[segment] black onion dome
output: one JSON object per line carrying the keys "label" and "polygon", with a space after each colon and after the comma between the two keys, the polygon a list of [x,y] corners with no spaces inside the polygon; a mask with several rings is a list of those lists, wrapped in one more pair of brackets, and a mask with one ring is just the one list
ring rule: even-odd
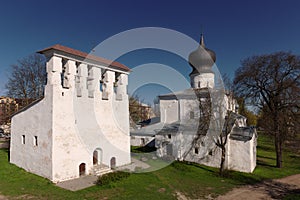
{"label": "black onion dome", "polygon": [[198,48],[194,51],[190,53],[189,58],[189,63],[193,68],[192,74],[204,72],[211,72],[213,73],[211,69],[214,64],[216,60],[216,56],[215,52],[205,47],[203,34],[202,36],[201,34],[200,44]]}

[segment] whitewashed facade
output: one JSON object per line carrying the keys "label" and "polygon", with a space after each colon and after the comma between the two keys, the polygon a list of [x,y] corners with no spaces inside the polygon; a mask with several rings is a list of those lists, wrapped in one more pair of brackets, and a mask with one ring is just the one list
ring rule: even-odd
{"label": "whitewashed facade", "polygon": [[28,171],[44,177],[56,182],[77,178],[81,175],[96,173],[98,170],[120,166],[130,163],[129,111],[127,89],[129,69],[120,63],[110,61],[59,45],[55,45],[39,52],[45,55],[47,59],[47,81],[44,98],[12,117],[10,157],[10,162]]}
{"label": "whitewashed facade", "polygon": [[[216,59],[215,53],[205,47],[202,35],[199,48],[190,54],[189,61],[193,69],[190,75],[191,88],[178,92],[159,96],[159,102],[161,121],[164,127],[155,134],[155,145],[157,149],[157,155],[160,157],[171,157],[177,160],[183,160],[220,168],[221,156],[221,148],[217,148],[216,141],[221,132],[211,128],[205,133],[200,134],[197,132],[199,124],[199,100],[204,101],[210,91],[218,91],[215,87],[215,76],[212,67]],[[222,100],[219,106],[224,107],[224,112],[212,111],[214,115],[221,115],[222,121],[225,122],[225,116],[228,112],[226,111],[231,111],[230,119],[232,122],[231,131],[228,136],[228,140],[226,144],[226,151],[225,168],[243,172],[251,172],[255,169],[256,163],[256,143],[257,137],[256,130],[251,127],[247,127],[246,118],[237,113],[238,107],[236,100],[229,94],[222,93],[217,97]],[[195,89],[201,92],[202,97],[196,96]]]}

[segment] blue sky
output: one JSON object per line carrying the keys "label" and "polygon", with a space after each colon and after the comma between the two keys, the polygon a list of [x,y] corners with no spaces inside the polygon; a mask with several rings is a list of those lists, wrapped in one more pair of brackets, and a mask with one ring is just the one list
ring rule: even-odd
{"label": "blue sky", "polygon": [[[200,1],[116,1],[112,0],[108,1],[103,0],[99,1],[63,1],[35,1],[31,0],[21,1],[10,0],[0,2],[0,95],[4,94],[4,85],[9,74],[10,65],[16,63],[20,59],[36,51],[58,43],[77,49],[88,52],[102,41],[115,34],[129,29],[141,27],[162,27],[176,30],[198,40],[202,29],[204,33],[207,47],[215,51],[217,56],[217,65],[221,73],[226,73],[230,76],[234,77],[234,72],[239,66],[241,60],[249,56],[265,53],[269,53],[282,50],[300,54],[299,38],[300,34],[300,1],[295,0],[275,1]],[[148,61],[147,54],[139,55],[139,62],[135,61],[134,55],[121,59],[123,63],[131,67]],[[186,76],[190,71],[189,65],[179,62],[182,67],[180,71]],[[162,61],[158,53],[154,53],[157,58],[153,60],[158,62]]]}

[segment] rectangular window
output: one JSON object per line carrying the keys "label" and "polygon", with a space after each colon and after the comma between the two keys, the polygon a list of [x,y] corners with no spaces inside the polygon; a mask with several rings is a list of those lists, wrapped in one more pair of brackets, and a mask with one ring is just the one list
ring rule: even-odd
{"label": "rectangular window", "polygon": [[34,136],[34,146],[38,146],[38,137],[36,136]]}
{"label": "rectangular window", "polygon": [[190,111],[190,119],[194,119],[195,115],[194,117],[194,112],[192,111]]}
{"label": "rectangular window", "polygon": [[171,134],[168,134],[168,138],[171,139]]}
{"label": "rectangular window", "polygon": [[25,144],[25,135],[22,135],[22,144]]}
{"label": "rectangular window", "polygon": [[195,154],[198,154],[199,153],[199,149],[197,148],[195,148]]}

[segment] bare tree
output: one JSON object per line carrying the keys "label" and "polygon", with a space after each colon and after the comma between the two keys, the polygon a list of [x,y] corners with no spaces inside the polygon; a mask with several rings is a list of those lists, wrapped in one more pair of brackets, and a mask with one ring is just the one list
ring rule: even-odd
{"label": "bare tree", "polygon": [[211,92],[212,100],[212,108],[211,106],[212,112],[210,124],[210,131],[212,131],[211,135],[213,138],[217,148],[221,149],[221,154],[219,172],[220,175],[224,175],[224,172],[226,168],[225,165],[226,157],[226,153],[227,149],[226,148],[228,140],[228,137],[232,129],[236,119],[233,115],[233,112],[228,110],[227,105],[227,101],[231,101],[231,98],[233,98],[233,93],[230,91],[224,92],[226,91],[222,88],[218,88],[220,89],[215,89]]}
{"label": "bare tree", "polygon": [[[192,154],[192,150],[199,147],[202,142],[207,135],[209,129],[211,118],[211,99],[210,92],[208,88],[204,88],[198,89],[200,88],[194,88],[193,90],[195,94],[196,107],[192,108],[193,112],[192,111],[193,115],[198,112],[199,116],[195,118],[199,121],[196,124],[196,134],[192,141],[190,146],[185,152],[182,157],[185,159],[187,156],[191,156]],[[204,157],[200,157],[201,160]]]}
{"label": "bare tree", "polygon": [[183,158],[191,155],[192,150],[200,146],[202,142],[208,143],[204,146],[206,147],[202,146],[204,154],[198,159],[204,159],[207,155],[208,152],[220,149],[221,153],[220,161],[219,174],[223,176],[225,169],[226,153],[226,149],[228,138],[233,126],[235,119],[233,116],[232,112],[227,110],[226,96],[224,88],[222,87],[216,89],[203,88],[201,89],[194,89],[195,94],[198,107],[194,109],[199,113],[197,132],[195,136],[192,141],[191,145],[188,150],[184,153]]}
{"label": "bare tree", "polygon": [[241,115],[245,116],[247,119],[247,125],[250,126],[255,126],[257,125],[257,121],[258,115],[248,109],[245,103],[245,98],[243,97],[236,97],[237,102],[239,107],[238,108],[238,113]]}
{"label": "bare tree", "polygon": [[10,76],[6,85],[6,89],[8,90],[7,95],[11,97],[16,98],[24,99],[26,101],[23,103],[28,104],[28,99],[37,99],[42,97],[44,92],[44,86],[46,83],[45,57],[39,54],[34,54],[17,61],[19,62],[11,66],[12,71]]}
{"label": "bare tree", "polygon": [[131,120],[135,123],[142,122],[140,121],[148,120],[150,115],[151,106],[146,104],[143,104],[143,100],[139,100],[141,99],[136,95],[134,96],[129,96],[129,111]]}
{"label": "bare tree", "polygon": [[234,88],[233,89],[233,84],[232,79],[228,76],[229,75],[225,73],[223,74],[222,75],[222,79],[224,87],[227,92],[233,92]]}
{"label": "bare tree", "polygon": [[[300,75],[300,57],[287,52],[279,52],[277,53],[269,54],[258,56],[254,56],[246,59],[241,62],[241,67],[236,71],[234,83],[235,83],[235,90],[240,96],[244,96],[247,101],[261,109],[264,117],[264,131],[273,135],[275,139],[276,159],[276,166],[280,168],[282,167],[282,146],[285,139],[285,135],[294,130],[298,122],[299,116],[299,103],[300,95],[299,97]],[[289,132],[286,128],[289,127]]]}

